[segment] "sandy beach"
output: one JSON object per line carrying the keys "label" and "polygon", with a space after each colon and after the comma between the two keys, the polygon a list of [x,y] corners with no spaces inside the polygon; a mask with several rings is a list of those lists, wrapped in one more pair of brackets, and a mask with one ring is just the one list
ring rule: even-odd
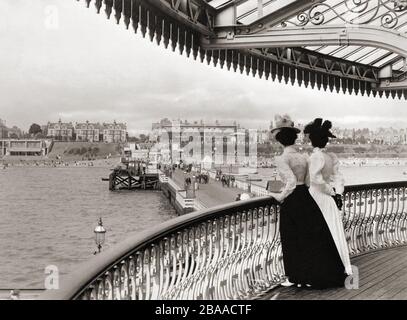
{"label": "sandy beach", "polygon": [[4,159],[0,160],[0,168],[15,167],[76,167],[81,168],[86,167],[109,168],[113,168],[119,164],[121,159],[120,157],[113,157],[106,159],[84,160],[58,160],[43,158],[39,160],[33,159]]}

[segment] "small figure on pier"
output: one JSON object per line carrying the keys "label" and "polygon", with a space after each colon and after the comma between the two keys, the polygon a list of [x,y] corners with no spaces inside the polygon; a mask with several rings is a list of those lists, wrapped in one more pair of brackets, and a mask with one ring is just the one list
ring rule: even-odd
{"label": "small figure on pier", "polygon": [[192,182],[190,177],[186,177],[185,180],[185,189],[189,189],[191,185]]}
{"label": "small figure on pier", "polygon": [[230,178],[230,185],[231,187],[235,187],[235,178],[236,177],[232,176]]}
{"label": "small figure on pier", "polygon": [[221,177],[221,182],[223,187],[225,187],[225,186],[227,182],[226,183],[226,178],[223,174]]}

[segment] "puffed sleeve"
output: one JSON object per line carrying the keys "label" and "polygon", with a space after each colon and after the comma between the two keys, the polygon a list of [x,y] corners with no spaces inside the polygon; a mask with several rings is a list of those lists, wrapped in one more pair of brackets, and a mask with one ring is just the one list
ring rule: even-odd
{"label": "puffed sleeve", "polygon": [[269,194],[277,200],[277,201],[281,202],[287,197],[294,191],[296,187],[297,181],[296,177],[292,170],[288,164],[286,159],[282,157],[276,159],[276,164],[279,174],[283,179],[285,181],[285,185],[280,193],[271,193]]}
{"label": "puffed sleeve", "polygon": [[320,152],[315,152],[310,156],[309,167],[310,183],[313,184],[319,185],[322,192],[327,194],[330,195],[335,195],[335,193],[331,185],[325,181],[322,175],[322,168],[323,170],[325,164],[325,160],[323,154]]}
{"label": "puffed sleeve", "polygon": [[338,194],[342,194],[344,191],[344,182],[345,184],[344,178],[342,174],[339,169],[340,165],[339,161],[336,155],[332,153],[330,153],[331,158],[332,156],[333,164],[333,184],[335,188],[336,193]]}

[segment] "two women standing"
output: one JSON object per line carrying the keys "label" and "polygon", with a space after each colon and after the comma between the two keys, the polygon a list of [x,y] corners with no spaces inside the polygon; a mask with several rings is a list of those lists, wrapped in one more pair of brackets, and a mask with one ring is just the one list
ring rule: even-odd
{"label": "two women standing", "polygon": [[[318,289],[343,286],[347,275],[352,273],[346,240],[339,210],[335,199],[340,200],[335,194],[343,192],[343,180],[339,174],[338,167],[338,160],[334,155],[326,153],[323,149],[332,135],[330,131],[331,125],[329,121],[322,123],[322,119],[315,119],[313,123],[306,126],[304,133],[308,134],[315,149],[310,158],[300,153],[293,147],[300,131],[294,124],[288,116],[278,118],[276,127],[272,131],[277,141],[284,146],[283,154],[276,161],[277,169],[285,185],[281,193],[271,193],[273,197],[281,203],[280,222],[280,231],[285,271],[288,281],[284,284],[289,285],[295,284]],[[335,188],[330,184],[333,180]]]}

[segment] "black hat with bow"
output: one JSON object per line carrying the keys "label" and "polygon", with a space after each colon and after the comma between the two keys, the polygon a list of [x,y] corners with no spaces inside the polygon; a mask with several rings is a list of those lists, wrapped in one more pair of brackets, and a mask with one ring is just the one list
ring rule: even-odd
{"label": "black hat with bow", "polygon": [[325,119],[324,123],[322,118],[316,118],[310,123],[306,125],[304,129],[304,133],[307,134],[317,135],[324,136],[332,138],[336,138],[336,136],[329,130],[333,127],[331,121]]}

